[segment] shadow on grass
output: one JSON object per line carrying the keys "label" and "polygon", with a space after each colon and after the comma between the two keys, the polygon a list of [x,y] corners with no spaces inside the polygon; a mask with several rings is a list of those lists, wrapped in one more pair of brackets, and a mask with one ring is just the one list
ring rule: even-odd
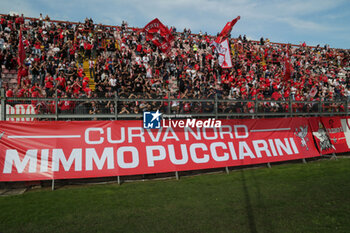
{"label": "shadow on grass", "polygon": [[249,226],[250,230],[251,233],[257,233],[257,229],[256,224],[254,213],[252,206],[251,198],[247,187],[246,180],[244,172],[244,170],[241,170],[242,184],[243,191],[245,202],[246,210],[248,221]]}
{"label": "shadow on grass", "polygon": [[251,172],[250,174],[251,174],[254,187],[256,191],[257,203],[263,210],[265,214],[262,216],[266,216],[264,223],[262,226],[264,228],[265,232],[273,233],[274,232],[273,228],[273,224],[271,223],[270,216],[268,216],[268,212],[269,210],[266,206],[266,204],[264,200],[264,195],[261,191],[261,185],[258,178],[256,176],[255,172]]}

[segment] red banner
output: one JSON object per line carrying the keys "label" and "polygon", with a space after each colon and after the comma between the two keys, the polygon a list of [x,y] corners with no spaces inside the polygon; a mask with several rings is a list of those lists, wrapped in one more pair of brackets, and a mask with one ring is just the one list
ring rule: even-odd
{"label": "red banner", "polygon": [[315,148],[307,118],[240,120],[223,120],[220,128],[179,128],[163,127],[159,129],[144,129],[141,121],[101,121],[67,122],[0,122],[0,181],[12,181],[83,178],[169,172],[255,164],[291,160],[319,156],[319,152]]}

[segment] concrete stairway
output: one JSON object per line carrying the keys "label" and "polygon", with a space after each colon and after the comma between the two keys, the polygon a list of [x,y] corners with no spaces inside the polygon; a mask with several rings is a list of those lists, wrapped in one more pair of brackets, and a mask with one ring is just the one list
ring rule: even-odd
{"label": "concrete stairway", "polygon": [[89,60],[85,60],[84,58],[83,67],[84,73],[85,73],[88,78],[89,76],[89,87],[93,92],[95,89],[95,84],[94,79],[95,78],[91,77],[89,69]]}

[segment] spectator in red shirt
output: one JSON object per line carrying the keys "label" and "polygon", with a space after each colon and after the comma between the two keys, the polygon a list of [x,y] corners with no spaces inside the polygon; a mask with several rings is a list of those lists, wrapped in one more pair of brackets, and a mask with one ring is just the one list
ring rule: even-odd
{"label": "spectator in red shirt", "polygon": [[45,90],[47,97],[52,97],[54,93],[54,88],[53,77],[49,74],[45,79]]}
{"label": "spectator in red shirt", "polygon": [[[64,100],[63,101],[59,101],[58,106],[60,110],[61,113],[66,113],[64,114],[71,113],[72,105],[72,101]],[[65,98],[68,98],[68,96],[66,95],[62,96]]]}
{"label": "spectator in red shirt", "polygon": [[73,94],[79,94],[82,87],[80,83],[79,78],[77,78],[72,85]]}
{"label": "spectator in red shirt", "polygon": [[6,97],[14,97],[14,93],[13,93],[12,89],[8,89],[6,92]]}
{"label": "spectator in red shirt", "polygon": [[90,59],[91,57],[91,51],[93,47],[93,45],[89,42],[85,42],[84,44],[85,54],[85,58],[86,58]]}
{"label": "spectator in red shirt", "polygon": [[22,78],[27,77],[28,75],[28,67],[24,65],[21,65],[18,70],[18,72],[17,77],[18,77],[17,81],[19,86],[21,86]]}
{"label": "spectator in red shirt", "polygon": [[36,55],[41,56],[41,42],[38,40],[36,40],[36,41],[33,48],[34,52],[34,54],[38,54]]}

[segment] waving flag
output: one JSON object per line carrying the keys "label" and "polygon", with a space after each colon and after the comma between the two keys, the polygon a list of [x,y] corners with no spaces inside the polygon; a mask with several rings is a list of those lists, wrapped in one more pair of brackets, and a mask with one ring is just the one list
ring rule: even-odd
{"label": "waving flag", "polygon": [[165,26],[156,18],[147,24],[143,29],[146,35],[146,39],[151,40],[162,52],[166,53],[171,47],[171,43],[174,38],[170,30]]}
{"label": "waving flag", "polygon": [[216,39],[215,41],[216,43],[220,43],[228,37],[231,32],[233,27],[237,22],[240,18],[240,16],[238,16],[238,17],[227,23],[219,35]]}
{"label": "waving flag", "polygon": [[227,39],[223,41],[216,47],[216,49],[219,55],[219,58],[218,58],[220,66],[223,68],[232,68],[232,63],[231,58],[230,47],[228,41],[228,39]]}

